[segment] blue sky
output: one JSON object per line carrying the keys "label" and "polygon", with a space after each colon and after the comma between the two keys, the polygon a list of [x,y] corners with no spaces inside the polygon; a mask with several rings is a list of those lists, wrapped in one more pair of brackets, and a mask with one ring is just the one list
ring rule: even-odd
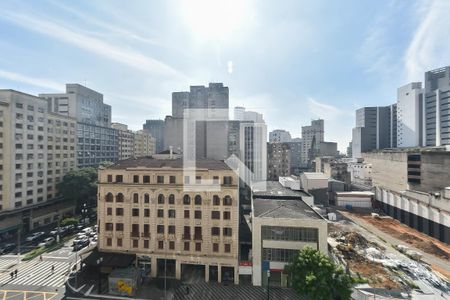
{"label": "blue sky", "polygon": [[113,106],[113,121],[128,123],[131,129],[140,129],[146,118],[162,118],[171,112],[171,91],[188,90],[189,85],[205,85],[209,82],[221,82],[230,87],[230,106],[243,105],[248,109],[264,113],[269,130],[280,128],[289,130],[293,136],[300,137],[301,125],[308,125],[311,119],[320,117],[325,119],[325,140],[338,142],[341,150],[345,149],[351,138],[355,109],[364,106],[392,104],[396,97],[396,88],[411,81],[422,81],[424,71],[450,64],[450,41],[447,37],[450,31],[450,1],[366,1],[356,0],[328,1],[233,1],[200,0],[184,1],[50,1],[0,1],[0,88],[10,88],[34,94],[63,91],[65,82],[81,83],[104,94],[105,102]]}

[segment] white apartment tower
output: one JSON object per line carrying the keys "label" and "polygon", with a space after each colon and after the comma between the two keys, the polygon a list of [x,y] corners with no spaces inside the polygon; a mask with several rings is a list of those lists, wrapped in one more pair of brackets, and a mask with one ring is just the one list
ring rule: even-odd
{"label": "white apartment tower", "polygon": [[423,91],[421,82],[413,82],[398,88],[397,94],[397,147],[414,147],[422,145],[422,133]]}

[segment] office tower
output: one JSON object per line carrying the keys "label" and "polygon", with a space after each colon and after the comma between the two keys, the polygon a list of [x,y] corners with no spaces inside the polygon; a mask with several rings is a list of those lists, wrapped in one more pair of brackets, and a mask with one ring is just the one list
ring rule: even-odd
{"label": "office tower", "polygon": [[284,143],[286,142],[290,142],[292,138],[291,137],[290,133],[287,131],[282,129],[279,129],[269,132],[269,142],[271,143],[276,142],[280,142]]}
{"label": "office tower", "polygon": [[279,142],[272,143],[268,142],[267,145],[267,180],[278,180],[280,176],[290,176],[291,162],[290,164],[291,156],[291,152],[290,148],[289,143],[277,143]]}
{"label": "office tower", "polygon": [[67,172],[75,168],[76,162],[76,120],[71,117],[55,114],[48,111],[46,100],[35,96],[12,90],[0,90],[0,211],[17,210],[17,213],[9,213],[0,219],[0,228],[16,229],[20,227],[27,231],[53,222],[63,214],[74,210],[73,202],[68,201],[62,202],[56,186]]}
{"label": "office tower", "polygon": [[48,104],[48,110],[58,114],[72,117],[77,120],[77,167],[97,167],[102,161],[116,162],[118,159],[118,133],[116,129],[111,128],[111,106],[103,103],[103,95],[93,90],[78,84],[66,84],[66,93],[52,94],[40,94],[40,97],[45,98]]}
{"label": "office tower", "polygon": [[303,140],[302,148],[301,163],[303,168],[306,168],[310,166],[312,159],[314,159],[314,153],[317,153],[319,143],[324,141],[324,120],[320,119],[310,121],[312,125],[306,126],[302,126],[302,142]]}
{"label": "office tower", "polygon": [[115,129],[118,130],[118,159],[121,160],[130,158],[135,156],[135,135],[133,131],[129,130],[127,125],[115,122],[113,122],[111,126]]}
{"label": "office tower", "polygon": [[397,89],[397,147],[414,147],[422,145],[422,117],[423,113],[422,109],[423,101],[423,91],[421,82],[412,82]]}
{"label": "office tower", "polygon": [[424,133],[423,142],[424,146],[433,146],[450,145],[450,75],[450,66],[448,66],[443,68],[432,70],[425,73],[425,95],[424,106],[425,106],[423,119],[427,121],[424,124]]}
{"label": "office tower", "polygon": [[150,156],[154,154],[155,154],[155,150],[156,144],[155,140],[152,136],[151,134],[144,130],[140,130],[135,132],[134,133],[134,141],[135,139],[134,146],[134,156],[137,157],[141,157]]}
{"label": "office tower", "polygon": [[164,149],[164,132],[165,124],[164,120],[146,120],[146,122],[143,126],[143,130],[147,131],[148,132],[155,138],[156,146],[156,154],[168,149]]}
{"label": "office tower", "polygon": [[235,120],[248,121],[252,121],[256,123],[265,123],[264,119],[262,114],[257,112],[252,111],[248,111],[243,107],[235,107],[234,112],[234,118]]}
{"label": "office tower", "polygon": [[301,169],[301,159],[303,146],[303,142],[301,138],[293,138],[290,143],[289,141],[288,143],[290,148],[291,154],[290,166],[292,175],[300,175]]}

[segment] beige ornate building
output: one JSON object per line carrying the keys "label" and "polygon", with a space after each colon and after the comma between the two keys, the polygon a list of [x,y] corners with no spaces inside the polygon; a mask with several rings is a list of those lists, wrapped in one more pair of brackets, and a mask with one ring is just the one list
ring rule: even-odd
{"label": "beige ornate building", "polygon": [[239,220],[238,185],[238,177],[224,162],[212,160],[198,160],[195,175],[187,176],[183,172],[183,161],[179,159],[157,159],[146,157],[121,161],[106,169],[99,170],[98,200],[99,250],[106,252],[135,253],[139,259],[149,260],[151,264],[151,276],[187,277],[194,272],[203,274],[206,281],[213,280],[220,282],[227,279],[238,283],[238,224]]}

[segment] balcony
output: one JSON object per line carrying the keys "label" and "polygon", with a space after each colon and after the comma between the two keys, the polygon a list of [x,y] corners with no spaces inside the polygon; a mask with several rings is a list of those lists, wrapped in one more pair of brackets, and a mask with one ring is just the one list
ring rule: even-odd
{"label": "balcony", "polygon": [[140,234],[139,236],[139,232],[131,232],[130,235],[132,238],[139,238]]}
{"label": "balcony", "polygon": [[141,237],[150,238],[150,232],[142,232],[141,235]]}
{"label": "balcony", "polygon": [[191,235],[189,234],[183,234],[182,237],[183,240],[191,240]]}
{"label": "balcony", "polygon": [[196,234],[198,235],[194,235],[194,240],[199,241],[203,240],[202,239],[202,235],[200,234]]}

